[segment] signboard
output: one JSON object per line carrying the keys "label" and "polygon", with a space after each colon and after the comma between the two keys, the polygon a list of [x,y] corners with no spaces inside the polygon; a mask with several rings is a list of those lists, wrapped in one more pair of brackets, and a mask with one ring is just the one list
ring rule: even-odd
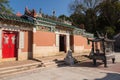
{"label": "signboard", "polygon": [[68,33],[71,34],[72,32],[72,31],[64,29],[56,29],[56,32],[64,33]]}
{"label": "signboard", "polygon": [[20,32],[19,35],[20,33],[19,37],[20,35],[19,40],[19,48],[22,48],[20,49],[24,48],[24,32]]}

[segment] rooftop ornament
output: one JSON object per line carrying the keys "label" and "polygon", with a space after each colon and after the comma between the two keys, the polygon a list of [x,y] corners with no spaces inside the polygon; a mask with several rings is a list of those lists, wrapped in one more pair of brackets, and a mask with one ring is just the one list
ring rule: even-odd
{"label": "rooftop ornament", "polygon": [[33,9],[34,10],[29,10],[26,6],[25,11],[25,13],[24,14],[29,16],[35,18],[37,14],[35,10]]}

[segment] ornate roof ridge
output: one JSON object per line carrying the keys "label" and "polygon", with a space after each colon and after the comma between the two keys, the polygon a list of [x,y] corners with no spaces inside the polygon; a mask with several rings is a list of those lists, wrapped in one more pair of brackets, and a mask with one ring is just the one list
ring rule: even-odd
{"label": "ornate roof ridge", "polygon": [[67,24],[62,21],[50,19],[51,18],[41,17],[36,17],[36,19],[38,19],[50,22],[55,23],[58,25],[61,25],[73,28],[76,28],[76,26],[71,25]]}

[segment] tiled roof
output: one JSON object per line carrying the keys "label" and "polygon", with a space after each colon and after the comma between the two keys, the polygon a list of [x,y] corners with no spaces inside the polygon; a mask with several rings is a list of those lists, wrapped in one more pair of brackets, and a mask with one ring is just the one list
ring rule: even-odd
{"label": "tiled roof", "polygon": [[[40,23],[44,24],[57,25],[69,28],[73,29],[77,29],[77,28],[76,26],[73,26],[60,21],[53,20],[48,18],[38,17],[35,19],[40,20],[42,21]],[[26,23],[30,24],[35,25],[34,21],[32,20],[26,19],[28,18],[19,17],[15,15],[1,14],[0,13],[0,18],[3,19],[15,21],[20,22]],[[90,36],[93,37],[93,34],[91,34],[87,33],[86,36]],[[78,29],[79,30],[81,31],[81,29]]]}
{"label": "tiled roof", "polygon": [[34,22],[21,17],[19,17],[15,15],[2,14],[0,14],[0,18],[10,20],[21,22],[25,23],[34,24]]}

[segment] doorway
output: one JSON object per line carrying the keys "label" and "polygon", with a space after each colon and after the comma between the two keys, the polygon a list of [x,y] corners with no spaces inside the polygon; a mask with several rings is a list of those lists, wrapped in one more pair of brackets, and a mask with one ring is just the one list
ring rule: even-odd
{"label": "doorway", "polygon": [[12,31],[3,31],[2,40],[2,58],[13,58],[17,57],[17,51],[18,53],[17,48],[18,43],[17,45],[18,37],[18,32]]}
{"label": "doorway", "polygon": [[70,48],[72,51],[73,53],[74,51],[74,36],[72,35],[70,35]]}
{"label": "doorway", "polygon": [[66,52],[66,35],[60,35],[59,38],[59,51],[62,52]]}

